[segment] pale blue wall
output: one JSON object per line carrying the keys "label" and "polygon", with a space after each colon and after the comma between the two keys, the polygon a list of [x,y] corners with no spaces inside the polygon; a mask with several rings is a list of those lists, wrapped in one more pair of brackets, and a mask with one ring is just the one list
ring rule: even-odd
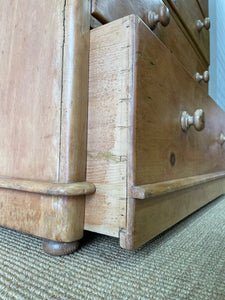
{"label": "pale blue wall", "polygon": [[209,16],[211,21],[210,36],[210,66],[209,70],[210,74],[209,91],[209,95],[219,104],[221,108],[225,111],[225,0],[209,0]]}

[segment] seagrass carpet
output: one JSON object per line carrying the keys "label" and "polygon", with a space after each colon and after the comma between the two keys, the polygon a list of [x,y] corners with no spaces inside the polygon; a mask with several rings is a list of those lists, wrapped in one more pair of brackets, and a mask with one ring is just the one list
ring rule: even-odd
{"label": "seagrass carpet", "polygon": [[225,196],[217,199],[137,250],[133,252],[121,249],[117,239],[94,234],[87,233],[78,252],[64,257],[51,257],[43,253],[40,239],[0,227],[0,299],[195,299],[200,300],[225,299]]}

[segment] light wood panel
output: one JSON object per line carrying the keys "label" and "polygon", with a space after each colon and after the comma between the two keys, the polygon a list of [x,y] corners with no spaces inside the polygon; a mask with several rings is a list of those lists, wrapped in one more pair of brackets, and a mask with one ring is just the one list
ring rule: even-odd
{"label": "light wood panel", "polygon": [[[5,190],[1,189],[0,192],[0,208],[1,212],[0,219],[1,225],[10,228],[47,239],[54,240],[61,242],[69,242],[81,239],[83,235],[83,224],[78,222],[77,221],[77,214],[81,216],[83,212],[82,205],[82,199],[78,196],[76,200],[71,197],[63,197],[49,196],[37,194],[33,194],[20,191]],[[77,209],[74,211],[74,202],[77,201]]]}
{"label": "light wood panel", "polygon": [[64,31],[65,38],[63,46],[64,46],[63,55],[63,72],[62,83],[63,87],[62,91],[61,116],[61,134],[60,155],[59,178],[59,182],[73,182],[85,180],[86,159],[87,149],[87,112],[88,90],[88,66],[89,44],[90,18],[90,1],[81,1],[67,0],[64,13],[65,18]]}
{"label": "light wood panel", "polygon": [[32,180],[57,180],[58,174],[60,134],[60,113],[61,91],[61,73],[63,33],[63,21],[62,17],[63,1],[40,1],[38,5],[36,0],[5,1],[0,0],[1,7],[0,18],[1,22],[0,59],[1,64],[0,75],[0,99],[1,103],[0,118],[0,175],[8,177],[26,178]]}
{"label": "light wood panel", "polygon": [[[88,61],[90,37],[90,0],[67,0],[65,2],[64,15],[64,47],[63,54],[62,85],[61,120],[61,132],[60,155],[60,159],[58,181],[66,183],[71,182],[86,181],[87,138],[87,118],[88,84]],[[70,197],[66,197],[71,211],[68,215],[68,221],[73,227],[74,241],[76,236],[82,236],[84,228],[84,214],[85,196],[80,196],[79,200],[71,201]]]}
{"label": "light wood panel", "polygon": [[88,125],[88,144],[87,167],[87,180],[95,183],[96,189],[96,193],[86,197],[85,210],[85,229],[115,236],[119,236],[120,227],[126,227],[127,175],[128,131],[129,121],[129,106],[132,99],[131,91],[128,87],[132,85],[132,76],[130,56],[132,49],[130,46],[131,33],[126,26],[130,24],[126,20],[122,26],[122,20],[118,20],[120,26],[116,23],[109,24],[95,29],[91,31],[90,53],[89,86]]}
{"label": "light wood panel", "polygon": [[[185,36],[182,31],[176,23],[172,15],[168,27],[164,27],[159,23],[154,31],[154,32],[166,45],[174,54],[190,73],[194,77],[195,73],[198,72],[203,73],[208,67],[207,63],[199,58],[198,55]],[[150,9],[158,13],[159,7],[165,4],[161,0],[121,1],[109,0],[111,1],[97,0],[92,0],[92,14],[98,19],[104,23],[110,22],[124,16],[131,14],[135,14],[142,18],[147,23],[147,14]],[[201,83],[202,87],[207,90],[208,89],[208,85],[204,83]]]}
{"label": "light wood panel", "polygon": [[[0,14],[1,22],[1,66],[0,81],[1,103],[0,122],[1,126],[0,137],[0,152],[2,159],[0,163],[0,175],[28,180],[44,181],[58,183],[69,183],[85,180],[86,152],[86,136],[88,80],[88,65],[90,14],[90,1],[55,0],[51,1],[44,0],[38,1],[32,0],[6,1],[0,0],[1,10]],[[1,211],[0,224],[5,226],[50,239],[67,242],[73,241],[81,238],[83,234],[84,220],[84,197],[71,197],[64,196],[58,197],[13,191],[0,190],[0,199]]]}

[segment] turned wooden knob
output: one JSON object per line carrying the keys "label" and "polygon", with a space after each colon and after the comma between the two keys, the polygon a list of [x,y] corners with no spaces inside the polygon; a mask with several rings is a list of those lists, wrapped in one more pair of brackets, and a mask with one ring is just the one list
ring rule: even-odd
{"label": "turned wooden knob", "polygon": [[155,12],[151,10],[148,12],[147,21],[148,25],[152,30],[155,29],[156,26],[159,21],[163,26],[167,26],[169,24],[170,20],[170,14],[169,10],[166,6],[162,5],[164,6],[160,6],[158,13]]}
{"label": "turned wooden knob", "polygon": [[219,144],[223,145],[223,144],[225,141],[225,137],[223,133],[220,133],[219,140]]}
{"label": "turned wooden knob", "polygon": [[204,26],[206,30],[209,30],[210,26],[210,20],[207,16],[207,18],[205,18],[203,22],[201,20],[197,20],[196,24],[197,26],[197,28],[199,32],[201,31]]}
{"label": "turned wooden knob", "polygon": [[181,117],[181,126],[183,131],[187,131],[190,127],[191,126],[193,125],[197,131],[200,131],[204,129],[205,125],[205,115],[203,110],[201,109],[197,109],[194,113],[194,114],[195,115],[191,116],[185,111],[182,112]]}
{"label": "turned wooden knob", "polygon": [[208,71],[204,71],[203,75],[201,75],[201,74],[197,72],[195,75],[195,79],[199,84],[202,80],[207,83],[209,82],[209,73]]}

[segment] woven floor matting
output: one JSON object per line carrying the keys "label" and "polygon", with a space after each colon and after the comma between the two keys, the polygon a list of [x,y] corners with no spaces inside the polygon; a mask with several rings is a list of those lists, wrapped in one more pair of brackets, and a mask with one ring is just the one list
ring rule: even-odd
{"label": "woven floor matting", "polygon": [[121,249],[117,239],[94,234],[87,233],[78,252],[64,257],[51,257],[43,253],[40,239],[0,227],[0,299],[116,299],[191,299],[202,300],[225,299],[225,196],[217,199],[144,246],[133,252]]}

